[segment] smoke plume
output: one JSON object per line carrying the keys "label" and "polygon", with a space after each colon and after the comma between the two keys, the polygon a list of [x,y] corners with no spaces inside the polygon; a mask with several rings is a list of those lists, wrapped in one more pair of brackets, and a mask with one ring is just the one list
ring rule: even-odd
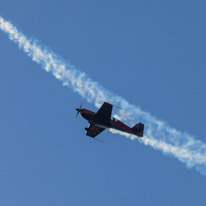
{"label": "smoke plume", "polygon": [[[57,79],[61,81],[64,86],[68,86],[72,91],[78,93],[81,97],[86,99],[88,102],[93,103],[96,107],[100,107],[103,102],[106,101],[123,108],[116,116],[120,119],[127,122],[131,126],[135,125],[139,121],[145,123],[145,135],[142,142],[143,144],[148,145],[157,150],[159,150],[176,158],[185,164],[188,168],[194,167],[202,174],[206,175],[206,144],[196,139],[188,133],[181,132],[171,127],[165,122],[157,119],[149,113],[142,110],[137,106],[131,104],[123,98],[109,91],[97,82],[92,80],[83,72],[82,72],[61,58],[52,51],[41,44],[36,40],[28,38],[14,26],[9,22],[0,17],[0,29],[9,35],[10,40],[16,43],[19,47],[22,50],[35,62],[48,72],[52,73]],[[123,135],[131,139],[135,139],[136,137],[119,131],[111,130],[111,132]]]}

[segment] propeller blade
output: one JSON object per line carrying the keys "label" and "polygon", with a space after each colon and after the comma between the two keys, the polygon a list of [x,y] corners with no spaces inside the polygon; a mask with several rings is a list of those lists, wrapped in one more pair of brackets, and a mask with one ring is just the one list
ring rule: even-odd
{"label": "propeller blade", "polygon": [[82,105],[83,104],[82,101],[79,108],[76,108],[77,114],[76,115],[76,119],[77,117],[81,111]]}
{"label": "propeller blade", "polygon": [[79,110],[76,115],[76,119],[79,114]]}

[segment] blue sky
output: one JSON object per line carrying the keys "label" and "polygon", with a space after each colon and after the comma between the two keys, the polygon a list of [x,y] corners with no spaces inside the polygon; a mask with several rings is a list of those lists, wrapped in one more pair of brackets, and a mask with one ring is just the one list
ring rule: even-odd
{"label": "blue sky", "polygon": [[[7,205],[91,205],[195,205],[206,205],[205,195],[206,183],[205,177],[193,169],[187,169],[184,164],[173,158],[151,148],[121,136],[112,134],[107,131],[100,135],[106,142],[104,145],[85,136],[84,127],[89,124],[81,118],[75,119],[76,113],[74,109],[81,103],[82,99],[58,81],[50,74],[44,71],[21,51],[4,33],[0,31],[0,48],[1,60],[0,91],[1,95],[0,108],[0,166],[0,205]],[[157,117],[167,122],[179,130],[189,132],[206,143],[204,131],[205,125],[205,59],[206,33],[205,20],[206,16],[205,11],[206,3],[202,1],[72,1],[21,1],[1,0],[0,16],[11,21],[28,36],[36,38],[54,51],[109,89]],[[96,110],[95,106],[84,101],[84,107]]]}

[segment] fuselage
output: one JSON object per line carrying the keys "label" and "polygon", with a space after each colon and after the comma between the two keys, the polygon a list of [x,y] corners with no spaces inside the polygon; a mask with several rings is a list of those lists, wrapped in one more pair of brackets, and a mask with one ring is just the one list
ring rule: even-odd
{"label": "fuselage", "polygon": [[92,111],[85,109],[81,109],[80,113],[84,119],[85,118],[90,124],[94,124],[94,125],[105,129],[109,129],[111,128],[122,131],[122,132],[126,132],[131,134],[139,136],[137,135],[139,134],[127,125],[113,117],[111,118],[110,123],[109,125],[105,125],[97,122],[94,122],[94,117],[96,113]]}

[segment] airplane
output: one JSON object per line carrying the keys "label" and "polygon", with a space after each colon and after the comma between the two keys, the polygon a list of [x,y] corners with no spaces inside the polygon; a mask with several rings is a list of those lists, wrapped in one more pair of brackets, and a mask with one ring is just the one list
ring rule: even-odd
{"label": "airplane", "polygon": [[119,120],[111,116],[112,113],[113,105],[109,103],[105,102],[104,102],[100,108],[96,113],[92,111],[85,109],[82,108],[82,103],[79,108],[76,108],[77,113],[76,118],[80,113],[83,118],[84,118],[90,123],[89,127],[85,127],[86,133],[86,135],[96,139],[96,140],[101,141],[101,140],[94,138],[106,129],[110,129],[110,128],[138,136],[141,141],[143,136],[144,130],[144,124],[140,123],[136,124],[134,127],[130,128],[130,127]]}

